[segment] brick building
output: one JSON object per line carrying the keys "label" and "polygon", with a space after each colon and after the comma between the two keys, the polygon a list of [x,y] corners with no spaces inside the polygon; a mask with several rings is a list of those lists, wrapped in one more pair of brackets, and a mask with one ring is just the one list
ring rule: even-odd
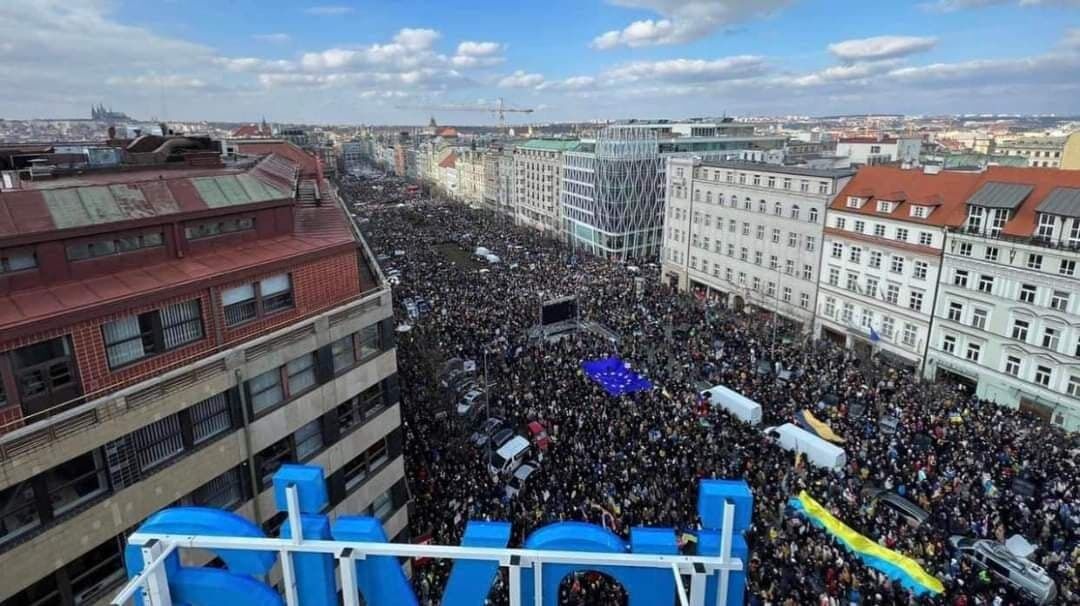
{"label": "brick building", "polygon": [[175,503],[230,508],[276,534],[284,516],[274,513],[268,478],[283,461],[300,461],[324,466],[331,492],[329,514],[369,512],[382,518],[388,537],[407,538],[407,516],[391,295],[371,255],[323,179],[317,160],[286,142],[253,142],[236,163],[217,168],[155,166],[121,172],[96,172],[24,184],[22,189],[0,193],[0,602],[16,604],[95,604],[124,577],[121,550],[126,535],[151,513]]}

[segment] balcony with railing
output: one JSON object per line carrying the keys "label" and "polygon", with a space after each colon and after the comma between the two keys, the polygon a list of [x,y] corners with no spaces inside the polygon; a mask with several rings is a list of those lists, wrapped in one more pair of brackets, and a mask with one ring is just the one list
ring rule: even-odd
{"label": "balcony with railing", "polygon": [[1071,237],[1054,239],[1048,237],[1035,234],[1028,236],[1024,236],[1009,234],[1000,231],[992,232],[980,227],[965,226],[951,227],[948,231],[954,234],[979,237],[983,239],[1071,252],[1080,252],[1080,239]]}

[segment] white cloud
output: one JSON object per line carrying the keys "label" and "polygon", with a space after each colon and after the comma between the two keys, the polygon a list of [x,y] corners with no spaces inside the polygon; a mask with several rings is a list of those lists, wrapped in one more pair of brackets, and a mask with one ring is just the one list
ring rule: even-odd
{"label": "white cloud", "polygon": [[445,62],[445,59],[434,52],[433,45],[441,37],[437,31],[429,29],[414,29],[406,28],[398,31],[391,43],[355,48],[333,48],[318,52],[308,52],[301,55],[300,64],[304,69],[312,71],[351,70],[363,71],[374,67],[402,71],[412,70],[425,65]]}
{"label": "white cloud", "polygon": [[517,70],[511,74],[500,79],[497,86],[501,88],[534,88],[542,85],[545,80],[541,74],[531,73],[527,73],[522,70]]}
{"label": "white cloud", "polygon": [[1025,7],[1051,6],[1080,7],[1080,0],[938,0],[934,2],[928,2],[920,5],[923,9],[938,12],[953,12],[966,9],[979,8],[998,5],[1010,4]]}
{"label": "white cloud", "polygon": [[1066,48],[1071,48],[1080,50],[1080,28],[1071,28],[1066,31],[1061,43],[1061,45]]}
{"label": "white cloud", "polygon": [[763,74],[768,68],[763,57],[749,55],[742,55],[713,60],[691,59],[676,59],[656,61],[642,61],[630,63],[607,71],[604,75],[605,79],[612,82],[635,82],[643,80],[686,81],[718,81],[750,77]]}
{"label": "white cloud", "polygon": [[340,16],[351,13],[355,10],[352,7],[341,5],[318,5],[307,8],[304,12],[309,15],[318,16]]}
{"label": "white cloud", "polygon": [[727,26],[751,19],[767,16],[791,4],[794,0],[608,0],[612,4],[628,8],[649,10],[658,14],[663,18],[638,20],[619,30],[611,30],[594,38],[592,45],[595,49],[606,50],[619,46],[638,47],[687,43],[705,37]]}
{"label": "white cloud", "polygon": [[537,86],[537,90],[576,90],[588,88],[594,86],[597,81],[595,77],[591,76],[576,76],[557,81],[547,81]]}
{"label": "white cloud", "polygon": [[505,48],[502,44],[494,42],[463,41],[458,45],[456,54],[451,58],[450,62],[454,67],[463,68],[489,67],[504,62],[505,58],[500,55]]}
{"label": "white cloud", "polygon": [[462,41],[457,48],[457,54],[463,56],[484,57],[496,55],[503,51],[503,46],[495,42],[490,42]]}
{"label": "white cloud", "polygon": [[794,78],[790,80],[794,85],[802,87],[813,87],[833,83],[862,80],[885,73],[896,67],[898,62],[894,60],[868,62],[833,66],[822,70]]}
{"label": "white cloud", "polygon": [[268,33],[266,34],[257,34],[251,36],[256,41],[273,44],[288,44],[292,39],[290,35],[286,33]]}
{"label": "white cloud", "polygon": [[937,38],[931,37],[901,36],[886,35],[860,39],[854,39],[828,45],[828,51],[833,55],[843,61],[849,62],[872,61],[901,57],[930,50],[937,44]]}
{"label": "white cloud", "polygon": [[169,75],[144,74],[136,76],[111,76],[105,82],[112,86],[127,86],[160,89],[204,89],[208,87],[208,83],[198,78],[173,74]]}

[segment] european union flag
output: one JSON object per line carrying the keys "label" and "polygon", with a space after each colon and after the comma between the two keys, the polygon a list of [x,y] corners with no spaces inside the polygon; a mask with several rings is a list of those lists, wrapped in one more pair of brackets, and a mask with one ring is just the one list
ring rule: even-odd
{"label": "european union flag", "polygon": [[871,342],[876,342],[880,341],[880,336],[871,326],[870,329],[870,338]]}

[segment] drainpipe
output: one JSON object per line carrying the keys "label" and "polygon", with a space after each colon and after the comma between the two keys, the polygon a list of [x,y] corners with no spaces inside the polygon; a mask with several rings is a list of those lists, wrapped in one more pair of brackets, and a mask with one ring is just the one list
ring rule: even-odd
{"label": "drainpipe", "polygon": [[249,414],[248,403],[240,370],[236,369],[234,373],[239,395],[243,426],[243,436],[250,482],[253,494],[253,511],[256,522],[261,524],[262,518],[258,499],[259,493],[259,485],[254,458],[250,429],[251,420]]}
{"label": "drainpipe", "polygon": [[930,320],[928,324],[928,330],[925,345],[923,349],[919,371],[919,380],[923,382],[929,350],[936,318],[936,306],[939,295],[942,289],[942,285],[944,276],[944,253],[950,237],[955,238],[955,234],[951,236],[947,227],[942,227],[942,233],[943,237],[941,250],[938,256],[939,265],[938,268],[938,278],[936,282],[930,312]]}

